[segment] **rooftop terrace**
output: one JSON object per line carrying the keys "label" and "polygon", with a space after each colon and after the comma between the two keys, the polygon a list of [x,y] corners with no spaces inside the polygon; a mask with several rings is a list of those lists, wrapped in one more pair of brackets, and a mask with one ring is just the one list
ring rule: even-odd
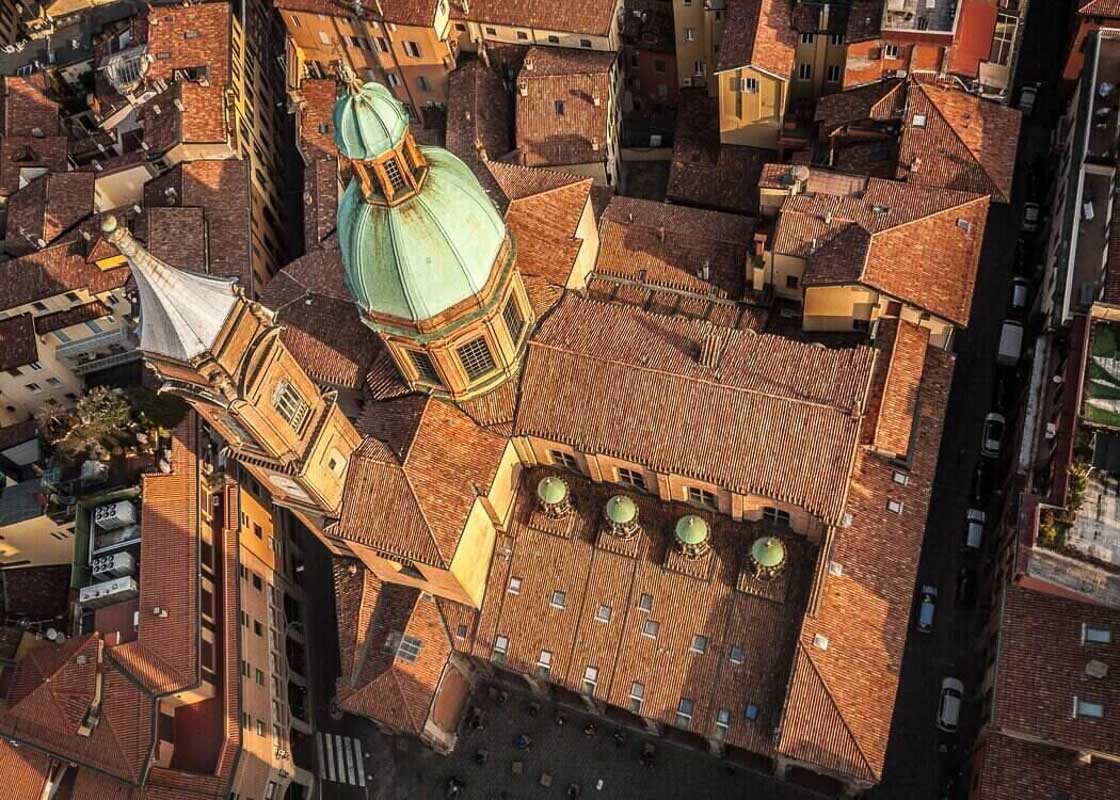
{"label": "rooftop terrace", "polygon": [[959,0],[885,0],[882,20],[882,30],[919,31],[933,33],[943,33],[952,34],[955,30],[959,14]]}

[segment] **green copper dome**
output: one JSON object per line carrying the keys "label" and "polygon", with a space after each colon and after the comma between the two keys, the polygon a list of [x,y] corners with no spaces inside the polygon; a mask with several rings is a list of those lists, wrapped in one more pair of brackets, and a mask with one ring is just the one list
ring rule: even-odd
{"label": "green copper dome", "polygon": [[707,523],[700,516],[689,514],[679,518],[675,528],[675,534],[678,541],[686,545],[701,545],[708,539],[709,532]]}
{"label": "green copper dome", "polygon": [[365,202],[357,179],[350,182],[338,210],[339,241],[347,286],[362,310],[414,321],[430,319],[484,289],[507,234],[504,222],[467,166],[450,152],[439,148],[421,148],[430,168],[420,190],[400,204],[391,206]]}
{"label": "green copper dome", "polygon": [[781,565],[784,561],[786,556],[785,547],[780,539],[770,536],[756,538],[751,547],[751,555],[753,559],[759,566],[772,569]]}
{"label": "green copper dome", "polygon": [[333,117],[336,144],[343,155],[352,160],[374,160],[399,144],[409,124],[408,113],[387,87],[375,82],[369,82],[359,87],[356,85],[339,99],[335,106]]}
{"label": "green copper dome", "polygon": [[552,505],[562,502],[566,499],[568,492],[568,488],[566,482],[561,478],[554,476],[549,476],[544,478],[538,483],[537,490],[538,497],[542,502]]}
{"label": "green copper dome", "polygon": [[606,514],[609,520],[614,523],[620,525],[624,525],[631,522],[636,518],[638,511],[636,504],[632,499],[624,495],[615,495],[608,500],[606,506]]}

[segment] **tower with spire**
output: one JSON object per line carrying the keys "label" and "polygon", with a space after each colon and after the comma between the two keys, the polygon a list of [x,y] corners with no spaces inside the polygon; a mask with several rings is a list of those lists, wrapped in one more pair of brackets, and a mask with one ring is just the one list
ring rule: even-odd
{"label": "tower with spire", "polygon": [[321,391],[282,343],[273,313],[245,296],[235,280],[203,275],[174,268],[148,252],[114,216],[102,220],[102,232],[129,262],[140,300],[140,348],[153,371],[163,382],[162,390],[182,397],[224,437],[238,458],[269,490],[275,500],[313,518],[337,516],[348,463],[361,438],[337,405],[334,393]]}

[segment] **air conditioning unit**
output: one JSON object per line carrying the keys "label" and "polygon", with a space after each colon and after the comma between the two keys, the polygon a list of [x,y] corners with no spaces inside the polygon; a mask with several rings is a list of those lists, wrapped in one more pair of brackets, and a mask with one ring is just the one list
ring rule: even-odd
{"label": "air conditioning unit", "polygon": [[132,575],[135,565],[133,556],[127,552],[118,552],[96,557],[91,561],[91,571],[96,580],[104,581]]}
{"label": "air conditioning unit", "polygon": [[99,608],[132,599],[138,596],[138,588],[136,580],[130,577],[123,577],[109,581],[105,581],[82,588],[79,593],[78,603],[84,608]]}
{"label": "air conditioning unit", "polygon": [[94,525],[105,530],[113,530],[134,524],[137,522],[135,504],[124,500],[96,507],[94,514]]}
{"label": "air conditioning unit", "polygon": [[93,513],[93,523],[98,528],[108,531],[115,530],[137,522],[137,506],[126,500],[119,500],[114,503],[99,505]]}

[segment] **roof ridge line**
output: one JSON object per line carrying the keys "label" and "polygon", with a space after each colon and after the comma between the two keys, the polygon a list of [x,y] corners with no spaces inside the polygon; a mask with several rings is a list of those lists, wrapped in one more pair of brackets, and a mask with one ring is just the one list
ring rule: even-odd
{"label": "roof ridge line", "polygon": [[835,710],[849,737],[855,746],[867,769],[873,776],[875,772],[858,738],[853,732],[845,716],[836,702],[828,683],[817,666],[811,654],[799,639],[797,644],[798,650],[804,654],[817,678],[820,682],[830,703]]}
{"label": "roof ridge line", "polygon": [[515,199],[510,199],[510,206],[521,201],[540,197],[587,183],[593,183],[593,178],[584,178],[575,174],[547,168],[531,167],[525,167],[525,169],[532,170],[540,169],[542,171],[554,172],[555,173],[576,179],[571,182],[556,186],[537,192],[521,196]]}
{"label": "roof ridge line", "polygon": [[[949,121],[930,93],[925,91],[925,84],[921,82],[916,82],[925,97],[954,137],[972,157],[976,164],[995,190],[1001,194],[1003,194],[994,178],[982,162],[977,152],[965,142],[957,130]],[[909,105],[909,95],[906,103]]]}
{"label": "roof ridge line", "polygon": [[420,515],[431,541],[437,556],[443,564],[443,568],[450,568],[450,564],[445,557],[434,534],[433,527],[424,511],[423,505],[420,502],[408,471],[402,467],[401,468],[406,485]]}

